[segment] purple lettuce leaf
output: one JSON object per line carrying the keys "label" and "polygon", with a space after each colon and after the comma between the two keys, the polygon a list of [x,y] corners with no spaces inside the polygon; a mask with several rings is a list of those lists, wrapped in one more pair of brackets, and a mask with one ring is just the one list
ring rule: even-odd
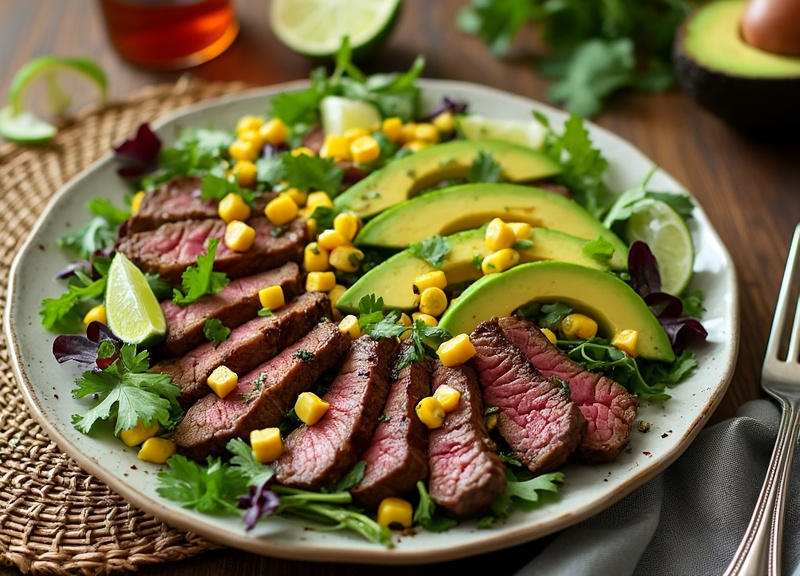
{"label": "purple lettuce leaf", "polygon": [[[97,368],[104,369],[113,363],[117,358],[122,342],[106,325],[100,322],[94,321],[87,326],[87,335],[60,335],[53,341],[53,355],[59,363],[73,361],[92,369]],[[114,348],[114,353],[103,357],[99,357],[100,345],[106,341],[111,342]]]}
{"label": "purple lettuce leaf", "polygon": [[457,101],[445,96],[443,99],[442,103],[435,107],[423,120],[429,121],[435,118],[440,114],[446,112],[451,112],[453,115],[462,114],[466,112],[468,106],[466,102],[462,101]]}
{"label": "purple lettuce leaf", "polygon": [[272,478],[259,486],[250,488],[249,495],[240,497],[238,504],[239,508],[245,510],[243,518],[247,531],[251,531],[262,517],[273,515],[280,505],[280,499],[270,488]]}
{"label": "purple lettuce leaf", "polygon": [[139,178],[158,169],[158,160],[162,144],[160,138],[152,131],[146,122],[139,126],[135,137],[126,141],[114,148],[116,161],[121,165],[117,170],[117,174],[123,178],[132,179]]}

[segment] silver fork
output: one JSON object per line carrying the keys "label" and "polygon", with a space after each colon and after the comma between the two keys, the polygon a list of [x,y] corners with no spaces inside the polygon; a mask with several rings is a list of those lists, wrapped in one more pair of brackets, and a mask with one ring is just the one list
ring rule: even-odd
{"label": "silver fork", "polygon": [[794,304],[794,319],[785,360],[780,358],[781,345],[792,303],[792,287],[800,267],[800,223],[795,229],[788,257],[762,368],[762,388],[779,402],[782,412],[776,444],[773,450],[766,477],[745,535],[724,576],[778,576],[781,571],[781,557],[785,504],[794,451],[800,432],[800,297]]}

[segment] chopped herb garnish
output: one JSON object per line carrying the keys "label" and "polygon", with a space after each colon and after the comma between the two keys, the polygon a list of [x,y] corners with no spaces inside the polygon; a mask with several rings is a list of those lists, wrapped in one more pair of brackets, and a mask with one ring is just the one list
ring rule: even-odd
{"label": "chopped herb garnish", "polygon": [[219,318],[210,318],[205,321],[203,328],[203,331],[205,338],[213,343],[214,347],[216,347],[228,338],[231,332],[230,328],[225,326]]}
{"label": "chopped herb garnish", "polygon": [[185,305],[195,301],[204,295],[218,293],[229,283],[229,279],[225,273],[213,271],[214,260],[219,242],[219,238],[209,238],[207,245],[207,254],[198,256],[196,265],[188,267],[182,274],[182,286],[183,294],[177,287],[173,292],[173,301],[178,304]]}
{"label": "chopped herb garnish", "polygon": [[306,350],[300,349],[293,354],[293,357],[298,359],[305,363],[313,361],[315,357],[314,353]]}
{"label": "chopped herb garnish", "polygon": [[441,268],[447,256],[450,252],[451,248],[447,239],[441,236],[436,235],[428,238],[420,242],[412,242],[408,249],[411,254],[427,262],[436,268]]}
{"label": "chopped herb garnish", "polygon": [[274,314],[271,310],[271,309],[267,307],[263,307],[258,311],[257,315],[260,317],[270,317],[274,316]]}

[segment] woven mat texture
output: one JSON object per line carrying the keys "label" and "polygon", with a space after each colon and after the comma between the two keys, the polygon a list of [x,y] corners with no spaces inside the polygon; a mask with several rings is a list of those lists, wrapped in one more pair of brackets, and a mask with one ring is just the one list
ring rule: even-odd
{"label": "woven mat texture", "polygon": [[[182,559],[219,546],[190,533],[175,530],[130,505],[96,478],[84,472],[48,438],[27,409],[13,373],[5,332],[0,333],[0,563],[15,565],[25,574],[107,574],[133,570],[142,565]],[[0,319],[5,310],[10,266],[15,255],[50,199],[60,187],[123,140],[133,135],[140,122],[150,122],[181,106],[244,89],[244,84],[210,83],[185,76],[175,84],[150,87],[123,101],[107,103],[76,116],[48,146],[27,148],[8,144],[0,148]]]}

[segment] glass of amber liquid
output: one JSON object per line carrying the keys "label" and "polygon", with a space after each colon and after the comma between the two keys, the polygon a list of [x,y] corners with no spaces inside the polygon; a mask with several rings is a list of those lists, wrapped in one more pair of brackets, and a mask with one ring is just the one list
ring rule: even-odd
{"label": "glass of amber liquid", "polygon": [[125,58],[131,62],[147,68],[163,70],[188,68],[212,59],[227,49],[238,35],[239,27],[232,0],[99,0],[110,39],[116,50]]}

